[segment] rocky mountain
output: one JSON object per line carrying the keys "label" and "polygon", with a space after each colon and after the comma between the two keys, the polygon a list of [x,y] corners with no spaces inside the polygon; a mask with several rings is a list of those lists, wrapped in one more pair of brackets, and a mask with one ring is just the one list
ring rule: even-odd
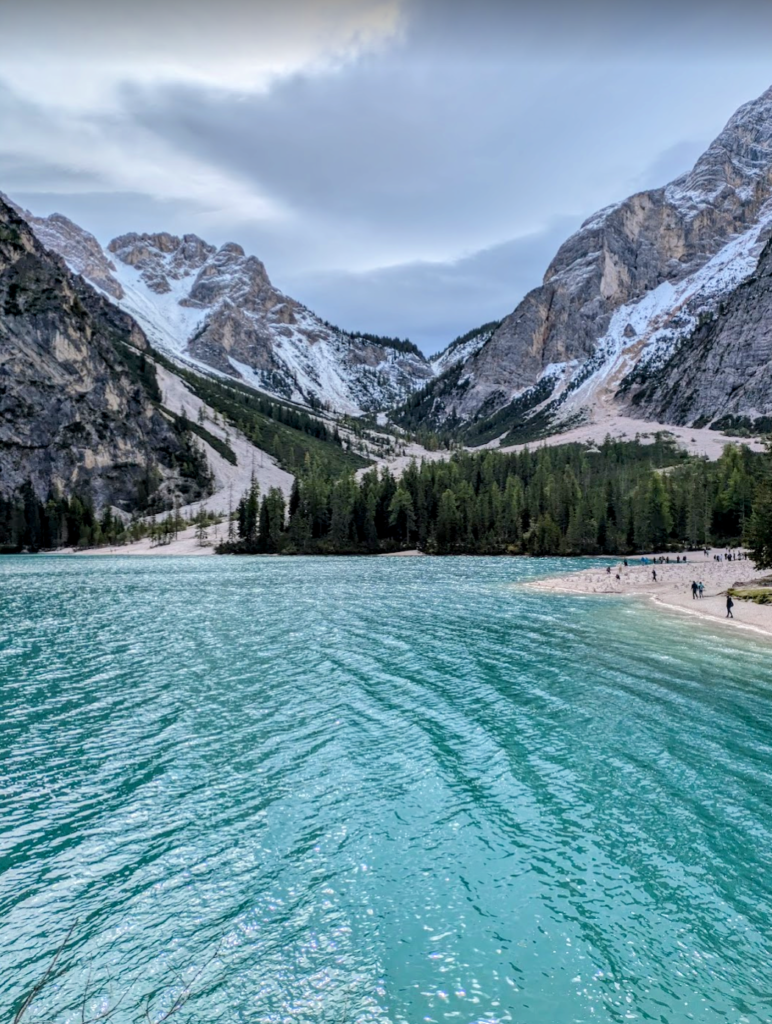
{"label": "rocky mountain", "polygon": [[753,273],[729,294],[712,313],[704,313],[692,331],[671,348],[664,348],[656,365],[644,362],[622,380],[619,397],[626,397],[631,407],[644,409],[647,414],[667,423],[715,423],[717,427],[754,426],[765,431],[772,429],[772,266],[772,244],[772,240],[765,244]]}
{"label": "rocky mountain", "polygon": [[767,355],[765,325],[753,312],[752,295],[764,308],[766,245],[772,233],[772,89],[739,109],[690,172],[664,187],[642,192],[597,213],[560,247],[540,287],[532,291],[505,320],[466,334],[429,362],[409,343],[345,332],[330,325],[273,286],[262,262],[232,242],[217,248],[194,235],[126,234],[102,248],[95,238],[61,215],[42,218],[23,213],[39,239],[140,324],[153,344],[178,360],[297,403],[354,414],[398,408],[396,420],[410,427],[437,426],[458,430],[471,443],[538,436],[593,417],[597,410],[661,422],[709,424],[728,416],[748,424],[772,416],[772,369]]}
{"label": "rocky mountain", "polygon": [[[90,497],[97,509],[109,505],[129,510],[163,502],[173,491],[191,500],[208,493],[211,481],[206,461],[176,418],[160,410],[160,393],[151,362],[146,357],[149,343],[135,321],[68,268],[63,260],[45,248],[19,213],[0,199],[0,496],[7,497],[29,482],[40,501],[45,501],[52,488],[65,496]],[[98,269],[101,256],[84,245],[80,253]]]}
{"label": "rocky mountain", "polygon": [[[424,389],[423,416],[437,423],[474,422],[491,436],[515,429],[549,431],[587,416],[600,402],[639,417],[677,423],[710,422],[726,413],[751,419],[772,414],[772,375],[765,324],[753,310],[751,296],[764,292],[765,271],[759,262],[772,228],[772,90],[740,108],[690,172],[665,187],[640,193],[591,217],[557,252],[540,287],[532,291],[464,363]],[[664,390],[665,382],[679,373],[685,380]]]}
{"label": "rocky mountain", "polygon": [[59,213],[42,219],[21,210],[42,243],[62,256],[73,271],[83,276],[138,321],[153,345],[189,364],[232,377],[278,397],[314,407],[325,405],[338,412],[356,414],[393,407],[435,375],[434,366],[411,344],[369,335],[347,333],[323,321],[300,303],[274,288],[262,262],[232,242],[218,248],[191,234],[180,237],[166,233],[122,235],[103,249],[93,236]]}

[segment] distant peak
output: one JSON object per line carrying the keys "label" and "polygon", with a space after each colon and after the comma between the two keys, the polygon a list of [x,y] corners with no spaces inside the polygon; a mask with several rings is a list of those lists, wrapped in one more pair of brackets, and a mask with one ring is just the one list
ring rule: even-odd
{"label": "distant peak", "polygon": [[219,252],[225,254],[229,254],[241,258],[245,258],[245,252],[242,246],[234,242],[227,242],[220,247]]}

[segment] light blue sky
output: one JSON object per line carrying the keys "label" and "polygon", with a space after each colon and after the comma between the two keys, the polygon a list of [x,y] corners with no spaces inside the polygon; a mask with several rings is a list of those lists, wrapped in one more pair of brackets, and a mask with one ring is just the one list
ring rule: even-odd
{"label": "light blue sky", "polygon": [[772,85],[772,4],[741,0],[719,12],[697,3],[538,4],[410,0],[299,0],[281,5],[224,1],[196,5],[176,0],[108,5],[91,0],[28,0],[0,13],[0,189],[36,213],[64,212],[105,240],[129,230],[193,231],[215,243],[236,240],[263,259],[275,284],[343,327],[410,337],[430,352],[471,327],[509,312],[542,275],[561,240],[594,210],[642,188],[661,185],[688,168],[737,107]]}

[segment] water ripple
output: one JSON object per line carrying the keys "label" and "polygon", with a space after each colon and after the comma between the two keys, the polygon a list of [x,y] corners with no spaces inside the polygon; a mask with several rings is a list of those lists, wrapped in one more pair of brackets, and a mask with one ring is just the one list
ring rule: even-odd
{"label": "water ripple", "polygon": [[180,982],[208,962],[189,1007],[206,1022],[409,1024],[444,1021],[534,1024],[632,1020],[748,1024],[772,1021],[768,979],[772,952],[772,682],[768,645],[695,624],[685,637],[681,622],[642,605],[528,591],[517,582],[552,568],[551,563],[498,559],[59,559],[30,557],[0,561],[0,1006],[6,1015],[77,918],[62,977],[36,1004],[38,1020],[75,1021],[89,971],[97,1000],[133,985],[115,1024],[134,1021],[147,994],[160,1015]]}

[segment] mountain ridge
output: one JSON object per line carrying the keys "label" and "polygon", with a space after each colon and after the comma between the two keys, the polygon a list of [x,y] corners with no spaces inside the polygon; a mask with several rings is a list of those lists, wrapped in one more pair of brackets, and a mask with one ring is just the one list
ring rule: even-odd
{"label": "mountain ridge", "polygon": [[[438,428],[476,444],[541,436],[579,424],[600,408],[630,417],[681,424],[709,422],[728,416],[752,423],[772,416],[772,366],[766,356],[766,333],[755,322],[748,302],[730,302],[735,290],[753,280],[766,309],[765,276],[755,274],[772,231],[772,88],[740,108],[689,171],[666,185],[634,194],[593,214],[559,247],[538,288],[531,290],[507,317],[462,335],[429,361],[409,343],[338,329],[274,287],[263,262],[232,241],[217,247],[194,235],[124,233],[103,248],[92,235],[58,213],[42,219],[20,210],[40,239],[114,303],[135,318],[155,346],[182,364],[242,382],[285,401],[354,416],[391,411],[395,422],[414,429]],[[691,391],[664,402],[654,384],[688,367]],[[705,327],[726,307],[735,323],[711,334],[712,359],[700,359],[701,346],[709,343]],[[743,349],[745,361],[717,352],[726,347]],[[725,387],[715,389],[709,374],[721,373]],[[755,387],[743,386],[751,366]]]}
{"label": "mountain ridge", "polygon": [[[524,425],[540,416],[539,430],[559,430],[562,423],[590,414],[594,403],[603,402],[630,414],[632,395],[636,395],[635,416],[654,419],[664,408],[622,384],[642,356],[644,363],[659,364],[685,339],[692,336],[702,316],[713,314],[732,291],[752,275],[770,231],[772,184],[772,88],[740,108],[689,172],[665,186],[636,194],[591,216],[559,249],[546,271],[543,284],[530,292],[477,352],[472,353],[458,370],[456,385],[429,382],[424,402],[426,419],[436,424],[470,423],[501,415],[511,405],[512,421]],[[698,402],[690,407],[697,419],[715,410]],[[750,411],[759,414],[772,412],[770,404]],[[691,371],[700,375],[700,367],[692,360]],[[713,277],[705,271],[713,264]]]}
{"label": "mountain ridge", "polygon": [[97,507],[111,505],[129,511],[167,501],[173,493],[183,493],[193,499],[208,495],[212,483],[204,456],[177,420],[161,411],[158,385],[150,360],[147,340],[135,321],[68,269],[63,260],[43,246],[25,220],[0,198],[0,492],[8,497],[27,484],[43,502],[52,490],[63,495],[87,494]]}
{"label": "mountain ridge", "polygon": [[95,237],[59,213],[42,218],[15,206],[45,245],[63,257],[73,271],[82,275],[138,321],[152,342],[167,354],[193,366],[238,379],[276,397],[312,407],[326,406],[336,412],[356,415],[383,410],[398,404],[435,374],[431,362],[412,344],[334,327],[272,285],[264,264],[233,241],[217,247],[192,234],[178,236],[167,232],[123,234],[102,248]]}

